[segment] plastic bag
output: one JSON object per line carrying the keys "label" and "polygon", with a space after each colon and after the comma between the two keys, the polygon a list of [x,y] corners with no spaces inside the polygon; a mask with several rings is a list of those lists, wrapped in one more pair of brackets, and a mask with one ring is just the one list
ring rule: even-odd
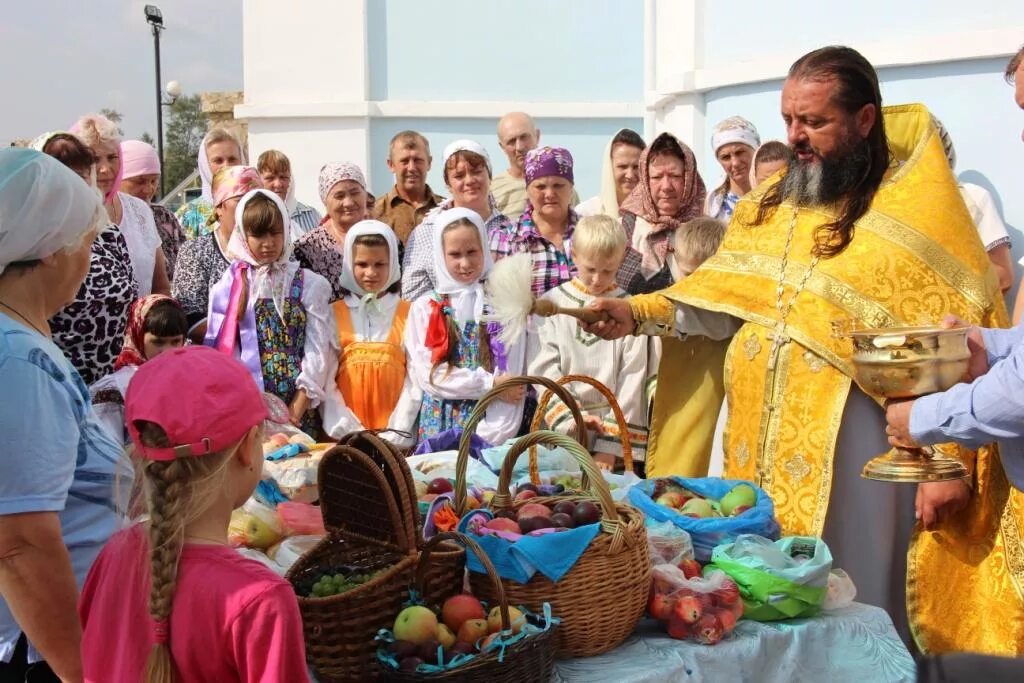
{"label": "plastic bag", "polygon": [[[411,456],[406,461],[411,470],[414,481],[420,481],[428,483],[435,478],[446,478],[454,481],[456,477],[456,463],[458,455],[457,451],[443,451]],[[480,461],[470,458],[467,461],[466,477],[468,485],[486,488],[493,488],[497,487],[498,477]]]}
{"label": "plastic bag", "polygon": [[652,567],[652,588],[648,605],[648,613],[654,618],[667,624],[669,636],[681,640],[693,640],[706,645],[713,645],[732,633],[738,620],[743,616],[744,608],[739,589],[735,582],[721,571],[712,571],[703,577],[687,578],[681,569],[673,565],[662,564]]}
{"label": "plastic bag", "polygon": [[745,603],[747,618],[763,621],[812,616],[819,612],[825,599],[833,557],[826,544],[820,539],[809,537],[787,537],[775,542],[754,535],[742,535],[732,544],[724,544],[715,549],[711,566],[722,570],[734,579],[739,587]]}
{"label": "plastic bag", "polygon": [[685,489],[710,500],[719,500],[737,485],[747,484],[756,491],[756,501],[753,507],[736,516],[697,518],[682,515],[676,510],[657,503],[651,498],[658,480],[643,480],[629,490],[628,502],[638,508],[649,518],[659,521],[669,521],[690,534],[696,559],[703,563],[709,562],[715,546],[735,540],[741,534],[755,534],[773,539],[779,537],[779,526],[774,517],[774,507],[772,501],[764,491],[749,482],[712,477],[696,479],[667,477]]}
{"label": "plastic bag", "polygon": [[291,501],[310,503],[318,499],[317,477],[319,465],[325,451],[321,450],[316,450],[298,456],[276,461],[264,461],[264,476],[272,478],[277,484],[281,492]]}
{"label": "plastic bag", "polygon": [[308,503],[285,502],[279,504],[276,509],[282,527],[286,536],[301,535],[317,535],[321,536],[326,534],[321,508]]}
{"label": "plastic bag", "polygon": [[682,561],[694,559],[693,548],[690,535],[669,521],[659,522],[649,520],[646,526],[649,551],[652,565],[665,564],[679,566]]}
{"label": "plastic bag", "polygon": [[275,510],[250,498],[242,507],[232,512],[228,532],[229,542],[233,545],[261,549],[266,549],[280,541],[284,533]]}
{"label": "plastic bag", "polygon": [[313,535],[300,535],[286,538],[276,545],[267,550],[267,556],[286,571],[303,555],[313,548],[323,540],[323,536]]}
{"label": "plastic bag", "polygon": [[[538,470],[542,472],[547,471],[557,471],[565,473],[577,474],[581,471],[579,464],[571,453],[560,447],[550,448],[543,445],[537,445]],[[482,461],[495,473],[500,471],[506,455],[511,448],[512,443],[508,443],[484,449],[481,454]],[[520,457],[515,464],[513,471],[513,480],[519,479],[527,475],[529,470],[529,457]]]}
{"label": "plastic bag", "polygon": [[833,569],[829,574],[827,591],[823,606],[823,610],[834,610],[843,608],[851,604],[856,598],[857,590],[855,585],[850,577],[841,569]]}

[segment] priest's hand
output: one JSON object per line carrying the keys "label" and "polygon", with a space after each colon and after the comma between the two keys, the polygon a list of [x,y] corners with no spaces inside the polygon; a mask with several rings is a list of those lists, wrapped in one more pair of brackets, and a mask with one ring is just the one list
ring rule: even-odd
{"label": "priest's hand", "polygon": [[633,333],[637,325],[628,299],[599,298],[589,304],[587,308],[604,312],[609,318],[592,324],[580,323],[585,331],[607,340],[622,338]]}
{"label": "priest's hand", "polygon": [[919,446],[910,434],[909,422],[914,400],[894,400],[886,403],[886,417],[887,423],[886,432],[889,444],[895,447],[914,448]]}
{"label": "priest's hand", "polygon": [[956,327],[970,327],[968,334],[968,346],[970,353],[968,368],[963,381],[970,382],[989,371],[988,356],[981,333],[980,328],[971,324],[952,314],[946,314],[942,322],[942,327],[948,329]]}
{"label": "priest's hand", "polygon": [[971,489],[964,479],[959,479],[948,481],[923,483],[918,485],[915,503],[915,518],[921,521],[926,529],[931,529],[966,507],[970,499]]}

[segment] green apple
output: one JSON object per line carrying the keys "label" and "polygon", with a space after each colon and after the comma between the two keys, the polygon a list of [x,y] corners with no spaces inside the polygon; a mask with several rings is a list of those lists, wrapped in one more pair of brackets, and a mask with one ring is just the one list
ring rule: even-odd
{"label": "green apple", "polygon": [[393,632],[396,639],[419,644],[430,641],[436,637],[438,622],[436,615],[428,608],[421,606],[412,606],[404,609],[397,616],[393,628]]}
{"label": "green apple", "polygon": [[707,518],[714,515],[714,511],[711,505],[706,499],[698,498],[692,498],[685,503],[679,511],[681,515],[699,518]]}
{"label": "green apple", "polygon": [[733,488],[724,496],[720,499],[720,508],[723,514],[727,516],[733,515],[736,509],[740,507],[753,507],[756,502],[756,491],[749,484],[739,484]]}

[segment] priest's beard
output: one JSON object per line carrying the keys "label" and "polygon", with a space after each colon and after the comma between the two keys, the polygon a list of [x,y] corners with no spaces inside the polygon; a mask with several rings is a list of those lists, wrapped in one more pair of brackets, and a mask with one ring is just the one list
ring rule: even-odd
{"label": "priest's beard", "polygon": [[815,154],[817,161],[805,162],[794,162],[783,179],[783,196],[799,206],[824,206],[836,204],[850,195],[868,174],[871,164],[871,154],[868,139],[848,137],[842,147],[828,156],[819,156],[806,142],[794,146],[794,151],[809,151]]}

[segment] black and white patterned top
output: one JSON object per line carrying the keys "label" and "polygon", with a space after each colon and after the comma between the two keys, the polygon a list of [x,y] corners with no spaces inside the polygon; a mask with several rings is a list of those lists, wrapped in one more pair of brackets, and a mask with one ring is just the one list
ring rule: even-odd
{"label": "black and white patterned top", "polygon": [[343,245],[338,244],[325,225],[321,225],[297,241],[294,246],[294,257],[302,267],[310,270],[324,277],[332,287],[332,302],[344,297],[347,292],[341,285],[341,277],[343,265]]}
{"label": "black and white patterned top", "polygon": [[161,239],[161,246],[164,253],[168,278],[173,281],[176,262],[180,250],[185,241],[185,235],[179,221],[171,211],[162,205],[158,204],[150,204],[158,232]]}
{"label": "black and white patterned top", "polygon": [[50,320],[53,341],[65,354],[88,386],[113,372],[114,362],[122,347],[131,303],[138,297],[138,289],[127,244],[123,235],[115,225],[98,235],[91,250],[90,268],[74,301]]}
{"label": "black and white patterned top", "polygon": [[215,233],[211,233],[186,242],[180,249],[175,267],[175,276],[172,285],[172,295],[181,305],[186,314],[189,324],[194,325],[207,317],[210,290],[220,279],[231,264],[218,245]]}

